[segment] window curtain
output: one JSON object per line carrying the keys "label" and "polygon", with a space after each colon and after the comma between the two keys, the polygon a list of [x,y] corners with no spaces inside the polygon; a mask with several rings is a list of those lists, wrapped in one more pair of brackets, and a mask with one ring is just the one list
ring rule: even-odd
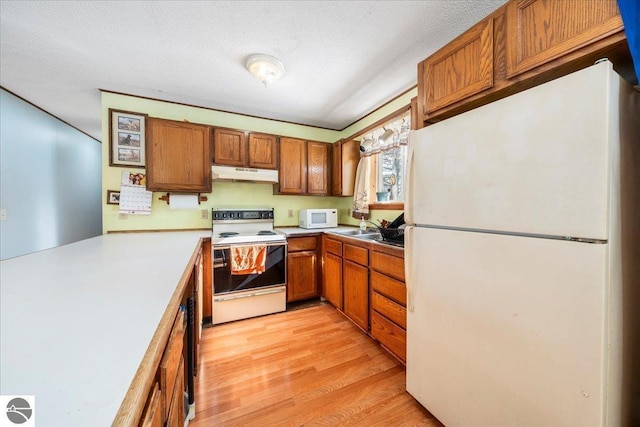
{"label": "window curtain", "polygon": [[369,210],[371,181],[372,156],[399,146],[407,145],[409,133],[411,128],[410,117],[410,111],[408,111],[402,116],[367,134],[363,138],[360,145],[361,157],[357,167],[353,200],[352,217],[358,219],[369,217]]}
{"label": "window curtain", "polygon": [[356,176],[355,181],[353,201],[352,216],[357,219],[369,219],[369,195],[370,187],[371,165],[371,157],[369,155],[361,157],[356,170]]}

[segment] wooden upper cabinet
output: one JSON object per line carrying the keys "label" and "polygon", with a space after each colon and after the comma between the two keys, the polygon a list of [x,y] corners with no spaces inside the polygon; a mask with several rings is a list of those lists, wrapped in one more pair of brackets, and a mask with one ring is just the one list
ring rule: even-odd
{"label": "wooden upper cabinet", "polygon": [[214,151],[213,162],[216,164],[232,166],[245,166],[247,162],[247,156],[246,152],[247,144],[247,139],[246,132],[238,130],[216,128],[214,132]]}
{"label": "wooden upper cabinet", "polygon": [[307,185],[307,158],[306,141],[299,139],[282,137],[280,140],[280,160],[279,175],[278,192],[285,194],[305,194]]}
{"label": "wooden upper cabinet", "polygon": [[331,162],[332,166],[331,171],[331,194],[335,196],[342,196],[342,169],[341,165],[342,151],[342,140],[333,144],[331,148]]}
{"label": "wooden upper cabinet", "polygon": [[421,65],[424,71],[420,75],[419,89],[421,93],[424,109],[423,113],[427,114],[448,105],[492,87],[493,83],[493,39],[493,19],[489,18],[480,22],[425,60]]}
{"label": "wooden upper cabinet", "polygon": [[277,169],[277,157],[278,153],[277,138],[275,135],[271,135],[255,133],[250,133],[248,143],[248,167],[267,169]]}
{"label": "wooden upper cabinet", "polygon": [[329,194],[329,150],[332,146],[326,143],[313,141],[307,141],[307,194],[320,195],[325,195]]}
{"label": "wooden upper cabinet", "polygon": [[354,192],[355,180],[357,167],[360,159],[360,142],[356,140],[350,140],[342,144],[341,151],[341,162],[342,190],[340,195],[345,196],[353,196]]}
{"label": "wooden upper cabinet", "polygon": [[587,67],[599,59],[606,57],[612,62],[616,71],[628,79],[632,79],[632,61],[628,48],[623,25],[616,0],[511,0],[477,24],[423,61],[418,64],[418,81],[417,120],[411,124],[416,128],[445,119]]}
{"label": "wooden upper cabinet", "polygon": [[618,32],[622,30],[623,25],[616,0],[567,1],[563,0],[519,0],[510,2],[506,8],[507,21],[506,42],[507,77],[511,78]]}
{"label": "wooden upper cabinet", "polygon": [[354,140],[336,142],[332,148],[332,170],[331,174],[332,178],[332,195],[337,196],[353,196],[355,181],[356,170],[360,158],[359,141]]}
{"label": "wooden upper cabinet", "polygon": [[146,161],[147,189],[153,191],[211,192],[211,149],[210,130],[208,126],[148,117],[147,125]]}

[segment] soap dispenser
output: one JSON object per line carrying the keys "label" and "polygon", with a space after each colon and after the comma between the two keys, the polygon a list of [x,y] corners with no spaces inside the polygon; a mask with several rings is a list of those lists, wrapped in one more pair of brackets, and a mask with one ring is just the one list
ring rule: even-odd
{"label": "soap dispenser", "polygon": [[360,230],[365,231],[367,226],[366,227],[366,223],[364,219],[364,216],[361,216],[361,221],[359,225]]}

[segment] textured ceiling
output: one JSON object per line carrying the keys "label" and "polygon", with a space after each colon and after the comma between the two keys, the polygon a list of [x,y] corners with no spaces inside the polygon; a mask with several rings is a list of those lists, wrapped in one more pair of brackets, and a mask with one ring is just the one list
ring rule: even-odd
{"label": "textured ceiling", "polygon": [[[334,129],[342,129],[416,84],[416,64],[501,5],[505,0],[346,1],[119,1],[14,1],[0,0],[0,82],[2,86],[96,138],[101,139],[100,89],[179,102],[257,116]],[[256,53],[270,54],[280,59],[287,67],[284,77],[266,89],[245,70],[247,57]]]}

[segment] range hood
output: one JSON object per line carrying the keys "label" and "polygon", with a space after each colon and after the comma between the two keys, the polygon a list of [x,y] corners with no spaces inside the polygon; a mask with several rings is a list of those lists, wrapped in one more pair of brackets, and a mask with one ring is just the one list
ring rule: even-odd
{"label": "range hood", "polygon": [[212,180],[217,181],[240,181],[259,182],[278,183],[278,170],[248,168],[227,166],[212,165]]}

